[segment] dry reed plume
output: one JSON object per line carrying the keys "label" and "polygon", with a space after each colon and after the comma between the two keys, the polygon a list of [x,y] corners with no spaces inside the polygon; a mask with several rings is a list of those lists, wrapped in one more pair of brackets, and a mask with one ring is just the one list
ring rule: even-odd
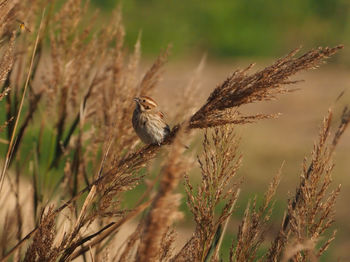
{"label": "dry reed plume", "polygon": [[[162,146],[152,145],[140,146],[131,125],[133,96],[152,94],[159,83],[170,48],[162,52],[149,69],[140,78],[141,41],[139,36],[132,53],[128,54],[124,45],[125,32],[120,7],[115,11],[110,22],[101,28],[94,27],[98,14],[88,15],[88,3],[84,1],[68,0],[58,9],[55,1],[14,1],[2,0],[0,4],[0,82],[2,89],[0,96],[5,122],[2,128],[4,137],[0,142],[8,149],[0,181],[9,188],[0,188],[1,205],[6,202],[5,190],[15,198],[15,205],[1,213],[5,224],[0,239],[1,261],[68,261],[78,258],[88,261],[218,261],[222,258],[221,246],[231,214],[235,211],[235,204],[239,196],[241,179],[236,178],[242,156],[238,153],[239,141],[232,125],[249,123],[276,116],[267,114],[241,115],[239,108],[249,103],[274,99],[279,95],[293,91],[289,86],[296,83],[289,78],[301,71],[319,66],[343,47],[314,49],[296,58],[297,49],[263,70],[249,74],[250,67],[236,71],[214,89],[203,106],[192,115],[187,117],[193,102],[184,103],[177,113],[180,123],[174,127]],[[295,196],[290,200],[283,223],[267,254],[263,257],[257,256],[273,211],[274,195],[279,182],[279,173],[272,181],[260,206],[254,198],[247,207],[230,252],[230,261],[282,260],[304,261],[322,256],[334,237],[328,238],[325,233],[333,223],[334,205],[340,186],[330,193],[333,152],[350,120],[349,110],[344,109],[341,123],[336,131],[332,142],[328,143],[330,130],[331,112],[325,120],[310,163],[306,161]],[[182,217],[179,211],[182,196],[178,193],[179,183],[185,182],[188,207],[194,218],[195,226],[192,236],[177,252],[174,248],[176,237],[175,221]],[[185,149],[190,131],[196,129],[205,129],[202,154],[197,158],[202,178],[198,186],[194,186],[188,174],[192,165]],[[137,226],[122,245],[115,246],[117,232],[141,214]],[[187,100],[192,102],[199,85],[203,59],[184,93]],[[147,180],[147,188],[132,207],[125,206],[126,194]],[[157,155],[164,156],[164,146],[167,152],[160,170],[151,182],[147,170]],[[30,183],[30,198],[19,189],[22,182]],[[24,214],[25,205],[29,206],[31,211]],[[217,215],[218,206],[223,207]]]}

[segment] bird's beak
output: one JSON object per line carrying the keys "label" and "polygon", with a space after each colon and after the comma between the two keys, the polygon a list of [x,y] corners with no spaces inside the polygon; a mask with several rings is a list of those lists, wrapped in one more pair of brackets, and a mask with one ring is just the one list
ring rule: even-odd
{"label": "bird's beak", "polygon": [[137,103],[139,103],[140,99],[137,97],[136,96],[133,100]]}

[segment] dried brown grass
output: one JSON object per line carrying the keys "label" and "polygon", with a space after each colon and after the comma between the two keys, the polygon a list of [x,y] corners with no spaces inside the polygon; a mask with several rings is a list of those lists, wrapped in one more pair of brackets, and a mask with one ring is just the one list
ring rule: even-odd
{"label": "dried brown grass", "polygon": [[[243,124],[277,116],[258,113],[250,116],[242,115],[237,109],[249,103],[274,99],[293,90],[288,87],[298,82],[289,79],[300,71],[317,67],[327,58],[336,53],[342,46],[312,50],[297,58],[298,48],[272,65],[256,73],[248,74],[252,66],[235,72],[213,90],[205,103],[190,117],[200,82],[200,74],[204,59],[200,63],[184,93],[184,98],[191,102],[183,103],[176,113],[181,122],[174,127],[162,146],[154,145],[140,146],[131,124],[133,97],[142,94],[152,94],[159,83],[170,48],[162,52],[147,72],[140,78],[141,39],[136,40],[134,51],[128,56],[124,44],[124,30],[120,8],[116,10],[111,22],[101,29],[94,27],[94,17],[90,19],[87,14],[88,5],[79,1],[69,0],[56,12],[55,2],[50,2],[46,7],[48,11],[38,29],[33,29],[45,5],[39,1],[32,2],[30,8],[23,2],[5,1],[0,2],[1,23],[0,34],[3,55],[0,61],[0,77],[6,112],[6,130],[9,153],[3,169],[3,175],[12,162],[16,168],[16,175],[11,190],[16,199],[14,209],[4,214],[6,222],[1,235],[0,248],[3,262],[10,259],[29,261],[67,261],[79,258],[95,261],[108,258],[114,261],[220,261],[222,240],[239,194],[241,179],[236,178],[242,157],[238,152],[239,141],[231,124]],[[249,204],[238,230],[237,238],[233,240],[230,261],[242,261],[291,259],[299,262],[320,257],[334,238],[324,235],[333,222],[334,204],[340,188],[330,192],[333,153],[350,120],[349,110],[345,109],[334,139],[329,143],[331,113],[325,120],[309,166],[305,160],[300,183],[293,198],[289,202],[287,213],[280,230],[268,253],[262,258],[257,257],[273,208],[273,199],[279,180],[279,174],[271,183],[259,208],[255,199]],[[186,187],[187,203],[196,224],[191,238],[177,251],[173,248],[176,237],[174,224],[181,216],[179,210],[180,196],[177,190],[183,179]],[[163,148],[168,150],[161,169],[134,206],[124,208],[125,194],[144,182],[144,168],[150,166],[157,155],[164,153]],[[202,154],[197,158],[202,177],[197,188],[188,176],[192,158],[182,145],[189,143],[190,130],[205,129]],[[28,202],[33,211],[29,214],[23,214],[24,203],[20,201],[19,183],[28,171],[31,176],[32,199]],[[136,229],[128,238],[125,244],[115,248],[113,244],[117,233],[124,225],[143,213]],[[35,143],[28,154],[24,142],[29,131],[35,134]],[[24,216],[34,220],[30,229],[23,227]],[[52,147],[45,143],[45,132],[50,134]],[[35,118],[40,108],[45,110],[42,119]],[[50,38],[50,46],[44,46],[44,35]],[[10,226],[9,219],[16,222],[16,227]],[[55,182],[49,179],[53,176],[60,176]],[[19,121],[20,114],[25,114],[24,120]],[[16,21],[25,21],[25,27]],[[217,213],[219,204],[224,207]],[[15,123],[10,121],[16,115]]]}
{"label": "dried brown grass", "polygon": [[237,239],[236,243],[233,242],[230,252],[230,261],[255,261],[257,258],[257,252],[259,247],[263,242],[269,220],[273,211],[273,199],[280,181],[281,171],[282,173],[282,167],[277,175],[273,179],[269,186],[267,191],[265,194],[263,202],[261,206],[257,209],[257,198],[255,197],[253,201],[252,207],[250,207],[250,203],[247,205],[244,216],[238,230]]}
{"label": "dried brown grass", "polygon": [[[284,248],[290,239],[294,238],[297,243],[303,243],[308,240],[318,243],[327,230],[334,223],[335,202],[340,190],[340,185],[331,191],[330,188],[332,180],[331,173],[334,166],[332,162],[332,158],[335,148],[339,141],[340,137],[350,120],[349,111],[345,108],[342,115],[340,124],[336,131],[332,141],[329,143],[331,121],[332,119],[332,111],[330,110],[322,125],[318,140],[315,144],[312,152],[310,164],[307,164],[307,159],[304,160],[302,172],[300,176],[300,184],[297,188],[295,196],[289,201],[287,213],[283,221],[281,228],[272,245],[267,256],[269,261],[280,261]],[[320,257],[334,239],[334,231],[333,236],[320,243],[320,247],[307,252],[297,252],[293,257],[293,261],[306,261],[312,259],[312,257]]]}

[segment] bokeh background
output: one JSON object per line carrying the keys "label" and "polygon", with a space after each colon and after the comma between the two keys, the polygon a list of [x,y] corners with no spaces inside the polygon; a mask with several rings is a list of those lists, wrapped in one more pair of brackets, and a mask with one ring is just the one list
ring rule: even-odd
{"label": "bokeh background", "polygon": [[[121,3],[127,31],[126,39],[131,46],[141,29],[142,33],[142,47],[144,54],[155,54],[170,42],[173,46],[173,54],[185,56],[207,52],[210,56],[222,59],[242,57],[267,57],[283,55],[286,51],[301,45],[307,48],[323,45],[333,45],[341,43],[345,44],[350,43],[350,18],[349,14],[350,4],[349,0],[304,0],[282,1],[271,0],[201,1],[195,0],[179,1],[171,0],[167,1],[157,0],[130,0],[119,2],[115,0],[92,0],[93,4],[107,14]],[[350,57],[342,55],[339,59],[343,59],[350,64]]]}
{"label": "bokeh background", "polygon": [[[171,54],[161,85],[155,95],[165,112],[170,113],[179,102],[176,98],[187,83],[204,53],[208,57],[201,79],[202,89],[198,102],[203,102],[212,89],[229,75],[235,69],[244,67],[253,62],[257,62],[256,70],[270,64],[275,59],[302,45],[304,51],[321,46],[345,45],[345,49],[318,70],[306,72],[296,77],[305,81],[297,86],[300,90],[282,97],[278,101],[256,104],[248,108],[248,112],[281,113],[280,119],[263,121],[256,124],[238,127],[237,131],[242,138],[241,151],[244,157],[243,165],[239,172],[244,181],[241,195],[223,244],[227,253],[234,237],[248,201],[257,195],[260,200],[270,181],[284,161],[282,180],[277,193],[276,204],[271,226],[266,235],[267,244],[272,238],[281,223],[287,200],[294,192],[305,156],[309,157],[321,123],[329,107],[333,107],[337,121],[342,107],[350,102],[350,44],[350,0],[299,0],[287,1],[265,0],[207,1],[189,0],[185,1],[139,0],[128,0],[121,3],[113,0],[93,0],[92,3],[105,14],[105,19],[98,22],[106,23],[114,8],[120,3],[126,28],[126,44],[131,50],[140,32],[142,47],[144,69],[149,66],[160,50],[165,49],[168,44],[172,44]],[[346,133],[335,157],[334,186],[342,183],[342,191],[337,204],[336,221],[332,229],[338,229],[337,238],[321,261],[350,261],[350,209],[348,203],[350,196],[350,132]],[[180,231],[178,243],[183,243],[192,233],[191,216],[186,207],[184,198],[182,209],[186,218],[177,225]],[[343,97],[336,102],[336,98],[344,91]],[[194,170],[191,175],[198,178],[199,174]],[[200,138],[193,147],[200,146]],[[141,184],[136,190],[145,190]],[[132,202],[134,193],[128,199]]]}

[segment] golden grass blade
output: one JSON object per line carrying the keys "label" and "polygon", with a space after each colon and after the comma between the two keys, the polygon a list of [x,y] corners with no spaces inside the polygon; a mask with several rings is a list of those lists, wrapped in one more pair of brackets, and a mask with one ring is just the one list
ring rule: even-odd
{"label": "golden grass blade", "polygon": [[[216,248],[214,255],[214,259],[215,261],[219,261],[219,253],[222,243],[225,233],[227,229],[228,223],[230,219],[231,216],[230,216],[228,217],[227,217],[226,221],[225,221],[221,236],[220,237],[219,242]],[[235,205],[240,194],[241,189],[239,188],[236,193],[235,199],[231,206],[229,213],[232,213]]]}
{"label": "golden grass blade", "polygon": [[143,211],[152,203],[153,199],[150,199],[150,200],[144,203],[137,207],[122,219],[120,221],[116,222],[110,227],[103,232],[98,233],[100,234],[95,234],[93,235],[97,237],[95,239],[89,242],[88,242],[87,246],[82,247],[78,250],[73,253],[70,257],[70,261],[76,258],[86,252],[92,247],[98,244],[102,241],[117,229],[123,224],[133,218],[139,214]]}
{"label": "golden grass blade", "polygon": [[15,124],[13,130],[9,144],[8,149],[5,160],[5,162],[2,169],[0,177],[0,194],[2,189],[2,188],[6,171],[8,167],[10,161],[13,148],[14,144],[16,131],[21,113],[22,111],[24,100],[29,83],[30,78],[34,62],[34,59],[37,48],[39,42],[40,34],[43,24],[45,12],[45,8],[42,13],[41,21],[39,26],[34,47],[32,54],[31,61],[24,88],[19,108],[16,118]]}

